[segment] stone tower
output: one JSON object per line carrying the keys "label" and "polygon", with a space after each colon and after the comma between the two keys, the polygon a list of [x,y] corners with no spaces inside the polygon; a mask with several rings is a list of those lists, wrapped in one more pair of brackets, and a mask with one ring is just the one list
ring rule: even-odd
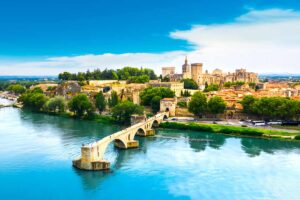
{"label": "stone tower", "polygon": [[191,78],[191,67],[188,63],[187,56],[185,59],[185,62],[182,66],[182,71],[183,77],[184,79]]}
{"label": "stone tower", "polygon": [[191,64],[191,77],[197,84],[199,81],[199,77],[202,73],[202,69],[203,65],[202,63],[195,63]]}

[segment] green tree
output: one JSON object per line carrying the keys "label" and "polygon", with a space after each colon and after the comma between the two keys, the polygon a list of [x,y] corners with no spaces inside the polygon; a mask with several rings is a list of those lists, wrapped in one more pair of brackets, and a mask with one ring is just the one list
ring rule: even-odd
{"label": "green tree", "polygon": [[44,94],[36,92],[29,91],[25,93],[24,93],[18,98],[18,102],[21,102],[25,108],[28,108],[35,111],[41,111],[45,104],[48,100],[48,99]]}
{"label": "green tree", "polygon": [[192,96],[190,103],[189,101],[188,108],[189,112],[190,112],[199,117],[200,117],[207,112],[207,99],[205,95],[201,92],[197,92],[193,95]]}
{"label": "green tree", "polygon": [[149,76],[147,75],[142,75],[140,76],[131,76],[128,80],[127,82],[130,83],[144,83],[149,82]]}
{"label": "green tree", "polygon": [[181,91],[181,96],[186,97],[190,97],[191,95],[191,94],[188,90],[184,90],[184,91],[185,92]]}
{"label": "green tree", "polygon": [[59,80],[72,80],[73,78],[71,73],[67,72],[62,72],[64,73],[60,73],[58,76]]}
{"label": "green tree", "polygon": [[175,92],[168,88],[160,87],[149,87],[145,89],[140,93],[141,103],[141,104],[147,106],[151,106],[151,103],[154,96],[158,96],[162,98],[173,98],[175,96]]}
{"label": "green tree", "polygon": [[112,91],[111,93],[111,97],[109,99],[108,103],[110,108],[111,108],[118,104],[119,103],[119,99],[116,91]]}
{"label": "green tree", "polygon": [[225,82],[223,86],[226,88],[230,88],[232,86],[232,82]]}
{"label": "green tree", "polygon": [[209,99],[208,104],[208,110],[210,113],[215,115],[224,113],[224,112],[226,108],[226,104],[225,101],[220,97],[216,96]]}
{"label": "green tree", "polygon": [[217,91],[219,90],[219,85],[215,84],[211,84],[207,86],[204,90],[204,92]]}
{"label": "green tree", "polygon": [[15,84],[8,86],[7,90],[13,92],[13,93],[18,95],[24,93],[26,91],[25,87],[21,86],[23,85],[18,84]]}
{"label": "green tree", "polygon": [[35,87],[30,91],[33,93],[41,93],[42,95],[43,91],[40,87]]}
{"label": "green tree", "polygon": [[106,101],[102,91],[100,91],[96,96],[96,108],[99,110],[100,114],[105,110],[106,106]]}
{"label": "green tree", "polygon": [[75,115],[79,117],[81,117],[85,115],[86,114],[89,116],[93,113],[94,109],[92,104],[87,96],[88,95],[83,94],[79,94],[75,96],[69,101],[68,106],[70,111],[74,112]]}
{"label": "green tree", "polygon": [[257,88],[256,87],[256,83],[252,82],[248,84],[250,88],[251,87],[253,89]]}
{"label": "green tree", "polygon": [[152,111],[153,113],[157,113],[160,109],[160,103],[161,97],[159,96],[154,96],[151,101],[151,105]]}
{"label": "green tree", "polygon": [[243,112],[247,114],[252,114],[256,113],[254,111],[254,103],[258,100],[251,95],[246,95],[248,96],[245,96],[241,102],[240,102],[243,107]]}
{"label": "green tree", "polygon": [[198,89],[199,87],[197,83],[192,79],[183,79],[184,87],[184,89]]}
{"label": "green tree", "polygon": [[62,113],[64,112],[66,107],[66,103],[64,97],[59,96],[55,96],[57,97],[54,97],[47,101],[47,103],[45,105],[45,110],[47,110],[49,112],[57,112]]}
{"label": "green tree", "polygon": [[135,104],[133,102],[127,101],[123,101],[125,102],[122,102],[113,107],[111,112],[113,117],[118,121],[122,123],[130,123],[130,121],[131,115],[135,114],[142,115],[144,110],[143,111],[143,107]]}

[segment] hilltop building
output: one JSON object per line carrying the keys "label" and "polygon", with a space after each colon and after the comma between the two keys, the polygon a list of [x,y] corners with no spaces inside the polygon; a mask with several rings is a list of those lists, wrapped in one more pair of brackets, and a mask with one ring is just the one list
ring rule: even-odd
{"label": "hilltop building", "polygon": [[210,73],[206,70],[203,74],[203,64],[201,63],[194,63],[190,64],[189,65],[188,60],[186,56],[184,64],[182,66],[182,73],[180,74],[176,74],[175,71],[175,67],[163,67],[162,70],[162,76],[165,77],[169,77],[170,81],[173,82],[177,82],[182,80],[183,79],[192,79],[196,82],[197,82],[200,87],[204,87],[207,83],[208,85],[213,84],[218,84],[218,85],[222,84],[226,82],[232,82],[241,81],[247,83],[253,82],[254,83],[258,83],[258,74],[256,73],[251,72],[247,72],[246,69],[238,69],[233,73],[225,73],[221,70],[220,69],[216,69],[211,73]]}

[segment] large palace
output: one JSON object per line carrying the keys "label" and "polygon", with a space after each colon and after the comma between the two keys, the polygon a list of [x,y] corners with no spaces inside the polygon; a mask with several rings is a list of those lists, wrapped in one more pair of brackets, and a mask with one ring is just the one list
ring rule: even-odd
{"label": "large palace", "polygon": [[214,69],[212,73],[208,73],[207,69],[203,74],[203,64],[201,63],[195,63],[189,64],[187,59],[186,57],[185,62],[182,66],[182,74],[176,74],[175,71],[175,67],[163,67],[162,70],[162,74],[163,78],[169,77],[170,81],[179,81],[183,79],[192,79],[197,82],[200,87],[202,87],[206,84],[222,84],[226,82],[232,82],[241,81],[247,83],[253,82],[254,83],[258,83],[258,76],[257,74],[252,72],[248,72],[244,69],[238,69],[233,73],[225,73],[221,71],[223,70],[218,69]]}

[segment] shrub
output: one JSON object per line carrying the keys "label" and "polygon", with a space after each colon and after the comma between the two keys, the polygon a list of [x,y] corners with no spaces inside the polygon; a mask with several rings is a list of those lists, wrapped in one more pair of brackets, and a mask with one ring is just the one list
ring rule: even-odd
{"label": "shrub", "polygon": [[183,108],[187,107],[187,103],[185,102],[178,102],[177,105],[182,108]]}

